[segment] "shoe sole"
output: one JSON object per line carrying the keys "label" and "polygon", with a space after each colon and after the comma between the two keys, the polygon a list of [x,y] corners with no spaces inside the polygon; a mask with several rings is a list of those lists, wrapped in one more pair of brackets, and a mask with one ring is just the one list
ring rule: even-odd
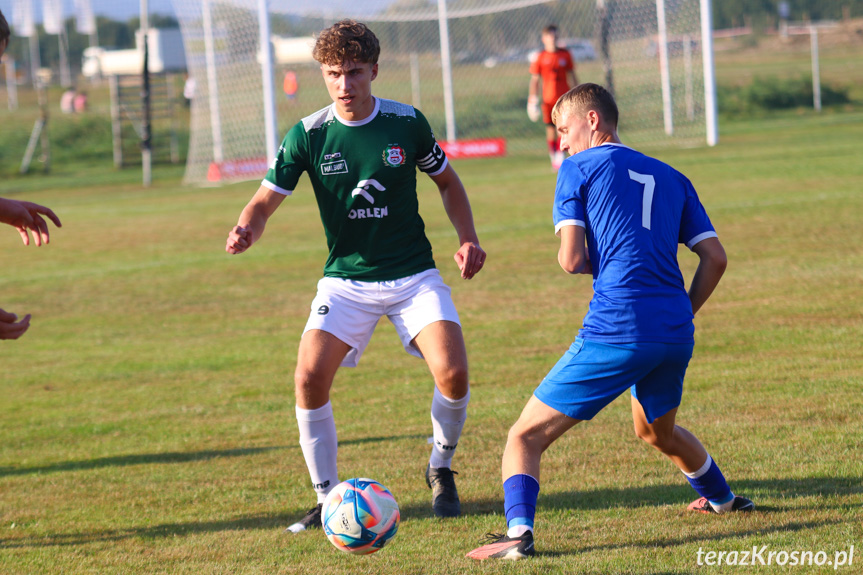
{"label": "shoe sole", "polygon": [[474,560],[481,561],[488,559],[517,560],[530,558],[534,554],[525,553],[519,550],[517,545],[513,546],[511,541],[505,543],[491,544],[474,550],[466,554],[466,557]]}
{"label": "shoe sole", "polygon": [[[710,505],[704,497],[691,503],[687,508],[688,511],[691,511],[709,515],[718,514]],[[733,508],[730,510],[721,514],[732,513],[749,513],[755,509],[754,503],[750,500],[746,500],[746,503],[737,508]],[[746,499],[738,496],[737,495],[736,500]],[[701,504],[703,500],[703,503],[701,507],[696,507],[696,504]]]}

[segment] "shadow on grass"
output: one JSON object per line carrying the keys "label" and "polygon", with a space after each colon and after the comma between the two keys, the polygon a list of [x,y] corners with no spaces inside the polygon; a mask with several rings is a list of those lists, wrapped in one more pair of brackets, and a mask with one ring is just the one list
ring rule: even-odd
{"label": "shadow on grass", "polygon": [[838,525],[846,522],[839,518],[813,521],[806,521],[785,523],[768,526],[760,525],[751,529],[737,530],[730,530],[711,534],[689,535],[682,537],[661,536],[636,540],[632,539],[618,543],[598,545],[584,545],[570,551],[545,551],[537,550],[537,556],[551,558],[559,557],[563,558],[598,551],[605,551],[626,548],[641,548],[651,550],[661,547],[674,547],[690,544],[696,541],[700,543],[721,541],[727,539],[733,539],[738,540],[745,537],[756,536],[763,539],[765,535],[772,533],[802,532],[829,525]]}
{"label": "shadow on grass", "polygon": [[[152,526],[73,533],[61,533],[0,540],[0,548],[36,548],[83,545],[94,543],[138,539],[148,540],[216,532],[254,530],[281,530],[304,514],[307,509],[296,509],[288,512],[210,521],[183,523],[168,523]],[[595,490],[586,492],[569,492],[541,495],[538,504],[539,513],[554,509],[567,509],[573,512],[625,507],[662,506],[679,503],[682,515],[686,505],[692,497],[691,489],[684,485],[660,485],[632,488]],[[750,493],[773,498],[787,498],[817,496],[839,496],[863,493],[863,477],[815,477],[811,478],[790,478],[771,480],[745,480],[734,482],[735,490],[743,494]],[[812,521],[783,522],[767,526],[761,523],[751,529],[740,530],[741,523],[735,522],[732,529],[719,533],[698,535],[696,540],[713,541],[775,532],[804,531],[823,526],[844,523],[843,519],[826,518]],[[629,540],[609,545],[583,546],[571,551],[547,551],[540,554],[545,557],[567,556],[590,551],[630,547],[654,548],[658,546],[673,546],[692,543],[692,535],[685,537],[662,537],[639,540]],[[502,496],[501,499],[476,499],[463,502],[463,516],[476,516],[502,512]],[[461,520],[434,519],[430,505],[424,502],[401,506],[402,520],[435,520],[444,522]],[[283,448],[271,447],[221,452],[232,456]],[[756,495],[756,516],[780,511],[784,508],[759,506]]]}
{"label": "shadow on grass", "polygon": [[29,548],[74,546],[94,543],[119,541],[136,538],[146,540],[186,536],[187,535],[215,532],[273,529],[282,530],[303,513],[292,513],[290,514],[271,514],[213,521],[182,523],[167,523],[153,526],[74,533],[64,533],[14,539],[0,539],[0,548]]}
{"label": "shadow on grass", "polygon": [[[622,489],[610,488],[587,491],[576,491],[555,493],[546,495],[541,494],[538,502],[539,508],[585,510],[649,506],[661,506],[679,502],[683,507],[697,497],[683,479],[679,484],[664,484]],[[837,496],[858,494],[863,493],[863,477],[825,476],[803,478],[779,478],[768,480],[732,480],[730,484],[735,493],[753,499],[756,505],[756,509],[762,512],[785,511],[785,507],[759,505],[759,498],[781,499],[820,496]]]}
{"label": "shadow on grass", "polygon": [[557,556],[562,557],[576,555],[589,552],[610,550],[624,548],[632,548],[655,549],[659,547],[672,547],[690,544],[694,541],[701,543],[720,541],[727,539],[733,539],[738,540],[745,537],[756,536],[763,540],[768,533],[783,533],[807,531],[829,525],[838,525],[846,523],[842,518],[784,523],[767,526],[761,525],[749,529],[739,530],[734,529],[711,534],[687,535],[683,537],[670,537],[666,536],[656,537],[611,544],[582,546],[572,551],[562,551],[536,552],[540,556],[553,557]]}
{"label": "shadow on grass", "polygon": [[[250,456],[277,450],[298,449],[298,445],[278,446],[216,450],[207,450],[191,452],[173,452],[134,454],[104,457],[86,460],[60,462],[47,465],[17,468],[11,467],[0,467],[0,477],[6,477],[45,473],[89,470],[110,467],[121,467],[135,465],[160,464],[177,464],[211,460],[221,458]],[[413,435],[390,436],[382,437],[368,437],[339,441],[339,446],[356,445],[408,439],[424,438],[425,434]]]}
{"label": "shadow on grass", "polygon": [[276,446],[274,447],[242,448],[219,450],[208,450],[193,452],[170,452],[146,454],[134,454],[96,458],[88,460],[70,461],[40,466],[18,468],[6,467],[0,468],[0,476],[13,476],[44,473],[98,469],[106,467],[119,467],[135,465],[196,462],[226,457],[236,457],[247,456],[277,450],[291,448],[287,446]]}
{"label": "shadow on grass", "polygon": [[[206,522],[180,523],[168,523],[154,526],[78,533],[65,533],[10,539],[0,539],[0,549],[65,547],[107,542],[114,542],[132,539],[150,540],[208,533],[253,530],[273,530],[282,531],[298,517],[299,513],[287,514],[274,514]],[[771,526],[762,525],[746,530],[735,529],[714,534],[705,534],[697,536],[651,538],[638,541],[628,540],[613,544],[592,546],[583,546],[571,551],[545,551],[538,554],[545,557],[562,557],[586,552],[631,547],[650,549],[688,544],[695,539],[699,541],[713,541],[757,535],[763,537],[766,533],[806,531],[827,525],[843,524],[844,520],[836,518],[813,521],[784,523]],[[286,543],[295,535],[286,534]]]}

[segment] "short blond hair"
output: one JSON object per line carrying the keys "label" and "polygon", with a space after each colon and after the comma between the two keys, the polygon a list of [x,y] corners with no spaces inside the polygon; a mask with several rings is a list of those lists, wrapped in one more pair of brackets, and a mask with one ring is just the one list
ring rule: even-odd
{"label": "short blond hair", "polygon": [[351,19],[345,19],[320,32],[316,40],[312,55],[314,59],[324,65],[337,66],[349,61],[360,63],[377,64],[380,52],[380,46],[377,37],[366,25]]}
{"label": "short blond hair", "polygon": [[558,99],[551,112],[552,122],[556,125],[564,115],[577,114],[585,114],[591,110],[596,111],[604,121],[616,129],[619,117],[618,108],[614,99],[610,92],[600,85],[591,83],[584,83],[572,88]]}

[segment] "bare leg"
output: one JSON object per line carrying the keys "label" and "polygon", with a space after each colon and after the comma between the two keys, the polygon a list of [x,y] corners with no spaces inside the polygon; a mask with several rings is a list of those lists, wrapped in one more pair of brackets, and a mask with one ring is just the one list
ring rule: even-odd
{"label": "bare leg", "polygon": [[502,462],[502,477],[504,481],[513,475],[520,474],[529,475],[540,481],[540,462],[542,454],[552,443],[581,420],[571,418],[539,401],[535,396],[531,396],[518,419],[509,432]]}
{"label": "bare leg", "polygon": [[303,409],[316,409],[326,404],[329,400],[329,393],[336,372],[341,362],[351,347],[332,334],[321,330],[309,330],[304,334],[299,347],[297,366],[295,372],[295,393],[297,406]]}
{"label": "bare leg", "polygon": [[690,473],[697,471],[707,460],[707,452],[698,439],[686,429],[675,424],[677,407],[648,424],[643,408],[636,398],[632,396],[631,401],[633,418],[636,435],[671,459],[682,471]]}
{"label": "bare leg", "polygon": [[556,129],[554,125],[546,125],[546,136],[550,151],[552,148],[552,144],[557,143],[557,136]]}
{"label": "bare leg", "polygon": [[423,355],[433,376],[437,389],[446,397],[453,399],[461,399],[467,395],[469,387],[467,354],[461,329],[458,324],[447,321],[437,321],[427,326],[414,338],[413,342]]}

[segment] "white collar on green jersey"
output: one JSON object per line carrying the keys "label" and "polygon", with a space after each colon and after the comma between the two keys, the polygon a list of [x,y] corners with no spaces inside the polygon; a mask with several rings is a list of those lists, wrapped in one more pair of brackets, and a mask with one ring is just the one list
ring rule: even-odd
{"label": "white collar on green jersey", "polygon": [[372,96],[375,100],[375,105],[371,114],[367,117],[361,120],[355,121],[350,121],[340,117],[337,111],[335,101],[332,105],[332,111],[335,118],[343,125],[351,127],[355,127],[364,125],[372,121],[379,113],[381,100],[379,98]]}

